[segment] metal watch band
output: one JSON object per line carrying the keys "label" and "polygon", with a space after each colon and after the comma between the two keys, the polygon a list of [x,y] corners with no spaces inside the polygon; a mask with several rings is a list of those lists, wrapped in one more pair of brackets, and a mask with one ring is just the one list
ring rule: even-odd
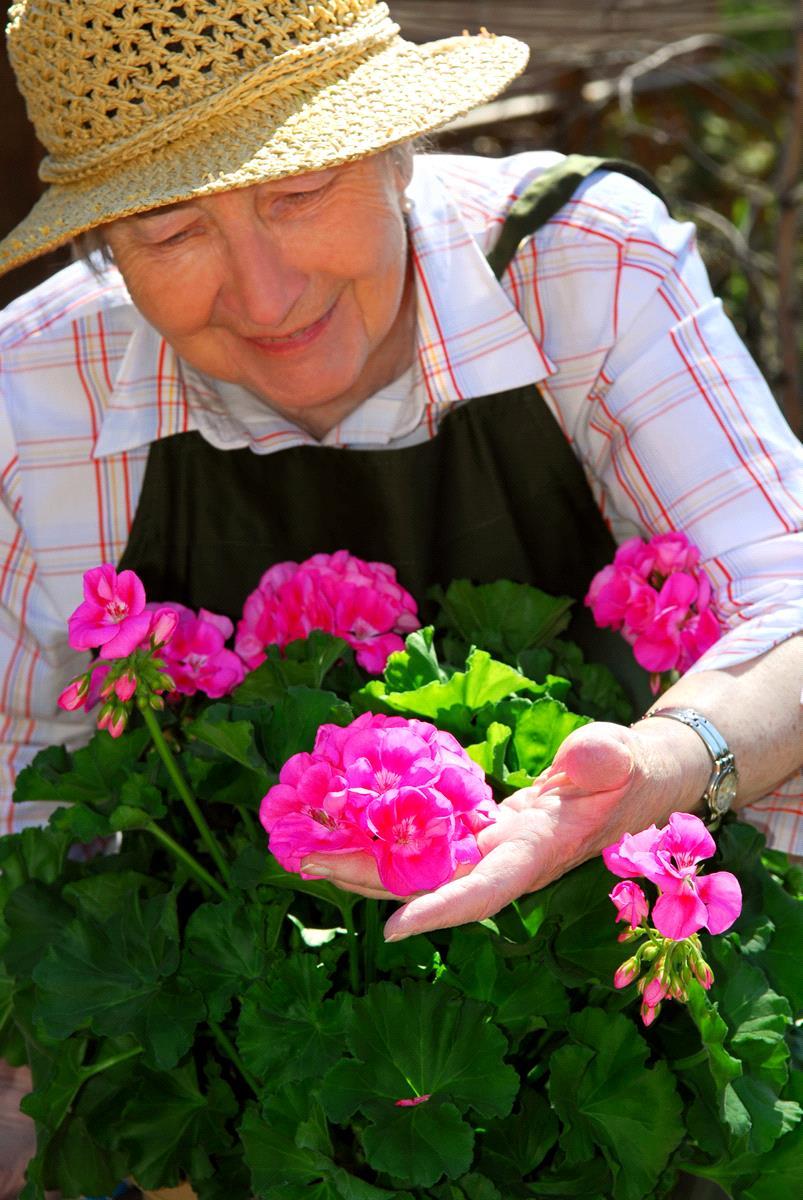
{"label": "metal watch band", "polygon": [[702,797],[708,812],[709,823],[717,824],[730,808],[735,795],[735,786],[738,779],[734,756],[722,735],[708,719],[692,708],[666,707],[647,712],[646,717],[665,717],[684,723],[695,731],[704,743],[712,759],[713,771]]}

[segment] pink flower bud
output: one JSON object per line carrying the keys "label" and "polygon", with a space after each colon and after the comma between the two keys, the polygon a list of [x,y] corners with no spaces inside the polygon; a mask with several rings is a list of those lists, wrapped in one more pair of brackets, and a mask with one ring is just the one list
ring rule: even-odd
{"label": "pink flower bud", "polygon": [[110,735],[114,738],[118,738],[124,731],[127,721],[127,713],[122,709],[108,722],[107,729]]}
{"label": "pink flower bud", "polygon": [[626,879],[616,885],[608,896],[617,909],[616,921],[624,920],[633,928],[640,926],[646,918],[649,912],[649,904],[640,886],[630,879]]}
{"label": "pink flower bud", "polygon": [[640,966],[637,956],[630,959],[625,961],[617,970],[614,976],[614,988],[621,989],[629,985],[638,977]]}
{"label": "pink flower bud", "polygon": [[153,616],[149,634],[154,646],[160,646],[170,641],[176,629],[179,619],[178,613],[168,607],[157,609]]}
{"label": "pink flower bud", "polygon": [[58,705],[63,709],[67,711],[74,711],[83,705],[88,691],[88,684],[86,676],[82,676],[79,680],[74,681],[67,686],[61,693],[58,698]]}
{"label": "pink flower bud", "polygon": [[655,1009],[668,994],[668,989],[659,978],[653,977],[646,985],[643,992],[643,1000],[645,1005]]}
{"label": "pink flower bud", "polygon": [[640,1013],[643,1024],[647,1027],[651,1025],[660,1012],[660,1004],[654,1007],[649,1006],[646,1002],[641,1005]]}
{"label": "pink flower bud", "polygon": [[691,965],[694,976],[704,989],[709,990],[714,980],[714,976],[710,967],[704,959],[692,959]]}
{"label": "pink flower bud", "polygon": [[424,1094],[417,1097],[397,1100],[394,1104],[398,1107],[415,1107],[430,1100],[432,1094]]}
{"label": "pink flower bud", "polygon": [[131,673],[124,673],[114,682],[114,691],[119,700],[123,702],[130,700],[136,690],[137,684],[137,678]]}

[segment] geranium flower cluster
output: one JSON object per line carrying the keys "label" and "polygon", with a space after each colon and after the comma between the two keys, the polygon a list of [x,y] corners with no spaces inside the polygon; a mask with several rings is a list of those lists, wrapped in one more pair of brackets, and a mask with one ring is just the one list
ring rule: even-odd
{"label": "geranium flower cluster", "polygon": [[348,854],[362,851],[374,857],[382,884],[390,892],[402,896],[436,887],[450,879],[461,864],[475,864],[481,857],[475,834],[495,820],[496,806],[483,772],[452,736],[423,721],[393,716],[364,714],[347,726],[321,725],[312,752],[294,755],[282,768],[278,782],[263,799],[259,817],[269,836],[270,850],[285,869],[300,873],[302,860],[311,853]]}
{"label": "geranium flower cluster", "polygon": [[[619,941],[632,941],[645,935],[649,938],[618,970],[613,981],[618,989],[636,980],[642,996],[641,1017],[647,1026],[654,1020],[664,999],[688,1000],[688,985],[694,977],[707,990],[713,981],[713,974],[703,955],[697,932],[704,927],[712,934],[722,933],[732,925],[741,912],[742,893],[735,875],[722,871],[700,876],[700,864],[715,854],[715,843],[702,821],[691,813],[673,813],[663,830],[653,825],[637,835],[628,834],[602,852],[608,870],[623,879],[609,895],[617,910],[616,920],[628,924]],[[652,911],[652,929],[647,925],[651,905],[635,878],[645,878],[658,887],[658,896]]]}
{"label": "geranium flower cluster", "polygon": [[[711,587],[706,575],[698,569],[699,551],[680,531],[655,536],[649,542],[635,537],[623,543],[616,552],[613,562],[595,574],[584,602],[591,608],[596,625],[620,631],[632,647],[636,661],[654,677],[673,670],[684,673],[721,635],[720,621],[711,606]],[[658,691],[659,682],[654,678],[653,690]]]}
{"label": "geranium flower cluster", "polygon": [[397,581],[395,570],[386,564],[361,560],[344,549],[331,554],[316,554],[302,563],[284,562],[271,567],[262,577],[257,588],[246,600],[242,618],[237,627],[235,649],[251,670],[265,660],[265,647],[272,644],[282,647],[317,630],[343,638],[355,651],[358,663],[370,673],[381,674],[390,653],[403,649],[403,636],[420,626],[414,599]]}
{"label": "geranium flower cluster", "polygon": [[215,699],[225,694],[242,681],[246,670],[238,656],[223,645],[234,629],[228,618],[202,610],[197,614],[177,603],[148,604],[142,582],[133,570],[119,572],[109,563],[87,571],[83,580],[84,599],[68,620],[68,641],[74,650],[98,649],[98,658],[63,690],[57,701],[63,710],[90,709],[101,702],[97,725],[117,738],[124,731],[135,700],[157,710],[163,707],[163,694],[191,695],[200,690]]}

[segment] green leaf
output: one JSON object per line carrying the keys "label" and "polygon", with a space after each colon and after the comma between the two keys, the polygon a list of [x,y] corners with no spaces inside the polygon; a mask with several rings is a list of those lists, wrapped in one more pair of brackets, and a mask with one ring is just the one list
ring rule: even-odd
{"label": "green leaf", "polygon": [[534,777],[551,763],[560,745],[570,733],[589,722],[588,718],[569,712],[563,704],[553,699],[546,698],[534,701],[531,707],[517,719],[513,735],[513,746],[518,767]]}
{"label": "green leaf", "polygon": [[250,770],[263,770],[265,764],[254,743],[254,731],[252,723],[246,720],[231,720],[231,705],[220,703],[211,706],[195,721],[190,724],[187,729],[188,734]]}
{"label": "green leaf", "polygon": [[631,1022],[619,1014],[588,1008],[570,1018],[567,1026],[576,1043],[562,1046],[551,1055],[549,1089],[550,1101],[567,1128],[560,1141],[572,1162],[587,1161],[598,1145],[614,1173],[614,1200],[639,1200],[650,1195],[683,1135],[680,1103],[671,1074],[664,1061],[647,1070],[648,1047]]}
{"label": "green leaf", "polygon": [[472,1162],[474,1137],[472,1129],[462,1120],[456,1107],[449,1103],[436,1104],[426,1103],[413,1108],[399,1109],[374,1107],[371,1112],[372,1123],[367,1126],[363,1135],[366,1157],[375,1170],[385,1172],[413,1187],[430,1187],[445,1174],[450,1178],[457,1178],[468,1170]]}
{"label": "green leaf", "polygon": [[51,748],[37,755],[30,767],[20,773],[15,791],[15,801],[36,800],[50,800],[86,804],[107,815],[115,805],[121,789],[150,741],[150,736],[146,727],[127,731],[122,737],[114,739],[105,731],[97,731],[87,745],[71,754],[53,752]]}
{"label": "green leaf", "polygon": [[388,690],[392,692],[401,692],[419,689],[429,683],[446,681],[448,675],[440,666],[433,643],[434,630],[431,625],[413,632],[406,638],[404,651],[393,652],[388,658],[384,673],[384,680]]}
{"label": "green leaf", "polygon": [[321,688],[328,675],[343,660],[350,664],[353,660],[353,652],[344,640],[320,631],[313,631],[307,638],[294,641],[282,649],[276,646],[266,647],[266,661],[247,674],[245,680],[234,692],[234,699],[238,705],[258,702],[277,703],[290,687],[299,686],[314,689]]}
{"label": "green leaf", "polygon": [[492,1124],[482,1138],[480,1154],[480,1168],[497,1183],[512,1185],[521,1183],[525,1177],[538,1167],[558,1139],[559,1123],[552,1109],[541,1095],[529,1088],[524,1088],[521,1093],[517,1111],[506,1119]]}
{"label": "green leaf", "polygon": [[353,721],[354,713],[350,706],[338,698],[336,693],[295,686],[288,689],[287,694],[273,707],[268,724],[263,726],[262,735],[265,754],[269,764],[278,770],[294,754],[312,749],[319,726],[325,722],[343,726]]}
{"label": "green leaf", "polygon": [[333,1169],[334,1165],[328,1157],[313,1149],[298,1147],[291,1136],[278,1128],[274,1122],[264,1122],[253,1105],[249,1105],[240,1128],[240,1135],[244,1147],[246,1160],[251,1171],[252,1185],[256,1194],[271,1198],[276,1194],[273,1189],[288,1185],[306,1186],[325,1179]]}
{"label": "green leaf", "polygon": [[165,890],[165,885],[155,878],[135,871],[118,869],[86,877],[65,885],[62,890],[62,897],[75,907],[80,915],[92,922],[102,922],[109,919],[112,913],[128,906],[132,895],[152,896]]}
{"label": "green leaf", "polygon": [[501,782],[505,780],[507,773],[505,762],[506,752],[512,736],[512,730],[509,726],[493,721],[487,728],[484,742],[471,745],[466,748],[470,757],[482,767],[486,774]]}
{"label": "green leaf", "polygon": [[243,996],[237,1041],[240,1053],[256,1075],[264,1079],[271,1090],[288,1082],[318,1077],[341,1056],[345,1032],[350,1012],[350,996],[343,991],[330,1001],[323,999],[331,986],[326,974],[312,954],[298,954],[273,965],[266,980],[251,985]]}
{"label": "green leaf", "polygon": [[730,1050],[750,1067],[757,1076],[780,1088],[788,1077],[789,1050],[785,1039],[793,1021],[788,1001],[770,988],[763,973],[744,959],[726,937],[713,942],[716,981],[715,992],[720,1011],[731,1031]]}
{"label": "green leaf", "polygon": [[358,693],[368,699],[378,700],[388,710],[429,720],[456,735],[470,738],[477,731],[472,724],[473,717],[487,705],[492,705],[512,694],[533,689],[536,685],[510,666],[492,659],[486,651],[473,649],[468,658],[465,672],[457,672],[447,681],[433,681],[411,691],[391,692],[383,682],[375,681]]}
{"label": "green leaf", "polygon": [[186,927],[181,968],[183,976],[189,980],[205,998],[210,1018],[217,1022],[221,1021],[228,1010],[232,997],[243,992],[249,983],[262,978],[266,969],[265,924],[268,914],[265,907],[235,900],[227,902],[203,904],[192,913]]}
{"label": "green leaf", "polygon": [[496,655],[512,659],[524,650],[541,645],[565,630],[569,623],[573,600],[568,597],[554,597],[528,585],[503,580],[479,586],[463,579],[451,582],[444,595],[439,588],[433,593],[441,605],[436,624],[453,630],[469,645],[481,646]]}
{"label": "green leaf", "polygon": [[[232,1144],[225,1122],[239,1111],[237,1102],[229,1086],[213,1073],[200,1084],[194,1062],[191,1060],[166,1072],[141,1071],[136,1095],[130,1099],[119,1116],[120,1144],[128,1156],[129,1170],[142,1188],[170,1187],[178,1185],[183,1170],[187,1170],[193,1150],[200,1146],[206,1156],[226,1149]],[[158,1136],[155,1136],[154,1114],[158,1114]]]}
{"label": "green leaf", "polygon": [[3,960],[9,972],[17,976],[28,976],[51,944],[57,941],[74,915],[71,909],[60,897],[55,887],[48,887],[36,881],[30,881],[15,890],[6,903],[4,914],[9,932],[9,939],[3,951]]}
{"label": "green leaf", "polygon": [[71,842],[70,835],[47,828],[31,827],[16,834],[0,837],[0,899],[4,899],[17,887],[31,880],[36,880],[44,884],[52,884],[59,880]]}
{"label": "green leaf", "polygon": [[471,1106],[483,1117],[504,1116],[509,1112],[520,1082],[514,1069],[503,1063],[507,1043],[502,1032],[487,1021],[488,1007],[465,999],[446,987],[406,981],[401,987],[379,982],[355,1003],[347,1028],[347,1043],[356,1061],[343,1060],[330,1070],[323,1082],[322,1099],[330,1119],[341,1122],[375,1099],[384,1103],[428,1094],[453,1102],[462,1113]]}
{"label": "green leaf", "polygon": [[108,817],[83,804],[73,804],[57,808],[49,817],[49,827],[55,831],[66,834],[75,842],[86,844],[93,842],[97,838],[107,836],[114,831]]}
{"label": "green leaf", "polygon": [[135,892],[126,907],[101,924],[74,920],[34,970],[38,999],[34,1015],[50,1036],[58,1038],[89,1027],[98,1035],[132,1034],[146,1049],[146,1061],[157,1068],[168,1069],[179,1060],[191,1044],[193,1032],[204,1011],[203,1000],[187,981],[175,978],[179,953],[175,898],[172,894],[143,900]]}
{"label": "green leaf", "polygon": [[268,851],[248,846],[240,854],[232,866],[231,879],[234,886],[244,890],[262,887],[310,895],[335,907],[341,912],[349,912],[360,898],[323,881],[305,880],[295,873],[286,871]]}

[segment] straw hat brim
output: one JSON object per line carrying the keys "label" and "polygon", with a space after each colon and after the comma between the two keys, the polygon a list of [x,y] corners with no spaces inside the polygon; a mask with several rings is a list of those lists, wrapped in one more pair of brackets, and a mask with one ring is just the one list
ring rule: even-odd
{"label": "straw hat brim", "polygon": [[417,46],[399,38],[326,86],[310,88],[308,95],[295,93],[278,107],[275,95],[257,97],[236,113],[205,121],[189,135],[157,151],[131,158],[105,173],[70,184],[52,184],[20,224],[0,244],[0,274],[64,244],[78,234],[121,217],[200,196],[321,169],[358,159],[434,130],[499,94],[526,67],[529,51],[525,44],[508,37],[463,36]]}

